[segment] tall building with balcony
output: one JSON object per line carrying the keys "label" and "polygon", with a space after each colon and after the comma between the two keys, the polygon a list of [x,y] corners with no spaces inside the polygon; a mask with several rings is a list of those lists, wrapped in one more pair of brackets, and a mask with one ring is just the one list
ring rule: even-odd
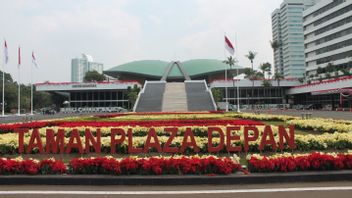
{"label": "tall building with balcony", "polygon": [[275,72],[282,73],[285,77],[302,78],[305,72],[304,44],[303,27],[303,10],[315,4],[316,0],[284,0],[279,9],[275,9],[272,15],[272,32],[273,36],[272,40],[274,44],[273,46],[274,54],[274,64]]}
{"label": "tall building with balcony", "polygon": [[82,57],[80,58],[76,58],[72,59],[71,64],[71,82],[83,82],[84,77],[87,72],[90,71],[94,71],[94,70],[101,74],[103,73],[103,64],[101,63],[94,62],[92,56],[86,54],[82,54]]}
{"label": "tall building with balcony", "polygon": [[333,77],[337,77],[345,75],[349,75],[352,69],[352,0],[323,0],[303,12],[303,25],[304,27],[306,67],[307,76],[311,79],[320,80]]}

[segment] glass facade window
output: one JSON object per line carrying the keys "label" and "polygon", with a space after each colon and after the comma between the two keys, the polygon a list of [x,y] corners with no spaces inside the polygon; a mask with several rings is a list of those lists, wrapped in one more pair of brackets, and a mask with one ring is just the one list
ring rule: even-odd
{"label": "glass facade window", "polygon": [[350,39],[348,40],[334,44],[323,48],[317,50],[316,53],[317,55],[328,52],[339,49],[350,46],[352,45],[352,39]]}
{"label": "glass facade window", "polygon": [[119,107],[128,108],[130,105],[128,100],[123,98],[124,92],[127,92],[123,90],[119,90],[117,91],[105,91],[75,92],[71,92],[70,95],[70,103],[71,107],[77,107],[75,108],[82,107],[117,107],[116,104]]}
{"label": "glass facade window", "polygon": [[349,52],[345,52],[343,53],[337,54],[323,58],[319,59],[315,62],[317,62],[317,64],[321,64],[330,62],[342,59],[349,58],[351,56],[352,52],[352,51],[347,51]]}
{"label": "glass facade window", "polygon": [[333,13],[314,22],[314,26],[317,26],[332,19],[342,15],[344,14],[352,11],[352,5],[350,5],[346,7],[339,10],[340,11],[333,12]]}
{"label": "glass facade window", "polygon": [[352,16],[348,17],[337,22],[320,29],[315,31],[314,34],[316,36],[331,30],[352,22]]}

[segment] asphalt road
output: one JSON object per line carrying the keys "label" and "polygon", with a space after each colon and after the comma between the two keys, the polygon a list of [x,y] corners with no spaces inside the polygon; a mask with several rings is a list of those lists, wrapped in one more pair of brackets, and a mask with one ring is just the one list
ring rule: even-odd
{"label": "asphalt road", "polygon": [[317,182],[313,183],[266,184],[246,185],[215,185],[211,186],[207,185],[187,186],[78,186],[5,186],[0,186],[0,198],[15,198],[22,197],[27,198],[31,197],[42,198],[46,197],[57,198],[61,198],[65,197],[70,198],[79,198],[104,197],[108,198],[113,197],[158,198],[166,197],[171,198],[186,198],[190,197],[195,198],[209,198],[220,197],[224,198],[231,197],[257,198],[264,197],[279,198],[283,197],[288,198],[294,198],[298,197],[303,198],[311,198],[315,197],[324,198],[336,197],[341,198],[350,198],[352,191],[352,182]]}

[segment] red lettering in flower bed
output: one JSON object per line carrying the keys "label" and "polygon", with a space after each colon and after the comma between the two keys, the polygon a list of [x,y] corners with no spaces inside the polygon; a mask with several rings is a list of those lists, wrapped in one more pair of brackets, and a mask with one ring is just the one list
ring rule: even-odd
{"label": "red lettering in flower bed", "polygon": [[[125,136],[125,131],[123,129],[119,128],[112,128],[111,131],[111,154],[115,154],[116,152],[116,145],[121,144],[124,142],[126,135]],[[121,138],[117,140],[116,138],[115,140],[115,136],[120,134]]]}
{"label": "red lettering in flower bed", "polygon": [[[294,137],[294,126],[289,126],[289,132],[282,126],[278,127],[278,133],[279,139],[276,143],[271,126],[265,126],[263,134],[260,134],[258,128],[251,126],[243,126],[243,147],[237,144],[241,142],[241,136],[235,133],[242,128],[238,126],[228,126],[226,129],[226,136],[220,127],[208,127],[208,153],[221,152],[226,144],[226,152],[234,152],[249,151],[249,146],[250,142],[256,142],[258,139],[260,143],[258,150],[262,150],[266,147],[270,146],[275,152],[278,146],[282,150],[286,143],[289,149],[296,148]],[[31,132],[29,142],[26,151],[24,151],[24,134],[28,133],[28,129],[19,129],[15,131],[19,134],[18,143],[18,153],[31,153],[36,147],[40,153],[72,153],[73,150],[81,154],[91,152],[91,148],[98,155],[101,151],[101,131],[98,127],[94,136],[89,128],[84,131],[85,144],[83,145],[78,129],[74,129],[68,134],[70,135],[68,143],[65,143],[65,131],[62,129],[58,129],[57,133],[52,129],[46,129],[46,144],[44,149],[39,130],[35,129]],[[191,127],[187,127],[183,135],[182,143],[179,147],[171,145],[177,145],[174,141],[179,131],[177,127],[172,128],[164,128],[164,132],[169,134],[168,138],[163,146],[160,141],[155,128],[149,128],[144,144],[134,146],[133,135],[133,128],[127,128],[128,144],[128,153],[146,153],[152,151],[168,153],[184,153],[190,150],[197,153],[201,150],[198,146]],[[111,154],[116,154],[116,145],[121,145],[125,142],[126,136],[126,131],[121,128],[111,128],[110,149]],[[219,141],[214,145],[214,134],[217,134]],[[116,136],[121,136],[117,140]]]}
{"label": "red lettering in flower bed", "polygon": [[66,153],[71,153],[71,152],[73,148],[77,149],[80,154],[84,153],[83,152],[82,141],[81,143],[80,135],[77,129],[73,129],[71,132],[69,142],[67,146]]}
{"label": "red lettering in flower bed", "polygon": [[95,151],[95,153],[100,154],[101,150],[101,134],[100,129],[97,129],[96,134],[96,140],[93,136],[93,135],[89,129],[86,129],[85,132],[85,151],[86,153],[90,153],[90,145],[91,143]]}
{"label": "red lettering in flower bed", "polygon": [[[150,129],[147,136],[146,142],[144,148],[144,153],[150,152],[148,151],[152,148],[155,148],[159,154],[162,150],[162,149],[159,142],[157,135],[157,134],[154,128],[150,128]],[[152,137],[153,139],[153,144],[151,141]]]}
{"label": "red lettering in flower bed", "polygon": [[[209,127],[208,130],[208,152],[212,153],[219,152],[223,149],[224,145],[224,134],[221,129],[222,128],[216,127]],[[218,145],[217,146],[213,146],[213,132],[217,132],[219,135],[220,141]]]}
{"label": "red lettering in flower bed", "polygon": [[[249,149],[249,142],[252,141],[256,141],[258,139],[259,133],[258,129],[255,127],[245,127],[244,130],[244,150],[246,153]],[[252,131],[254,133],[253,136],[249,136],[249,131]]]}
{"label": "red lettering in flower bed", "polygon": [[171,147],[169,146],[173,143],[172,142],[176,136],[178,131],[178,129],[176,128],[165,128],[164,131],[170,133],[170,135],[168,139],[163,148],[163,152],[168,153],[178,153],[178,148],[176,147]]}
{"label": "red lettering in flower bed", "polygon": [[240,152],[242,150],[241,146],[233,146],[232,142],[231,142],[232,140],[237,141],[241,140],[240,139],[240,136],[236,135],[233,135],[232,132],[235,131],[239,131],[240,129],[241,128],[237,126],[235,127],[227,127],[226,131],[227,141],[227,151],[230,152]]}
{"label": "red lettering in flower bed", "polygon": [[58,131],[55,139],[55,134],[54,130],[50,129],[47,129],[46,132],[46,152],[47,154],[51,153],[55,153],[54,154],[58,153],[58,147],[60,152],[60,153],[64,153],[65,146],[65,142],[64,135],[65,131],[62,129],[58,129]]}
{"label": "red lettering in flower bed", "polygon": [[284,126],[278,126],[279,134],[279,146],[280,150],[283,150],[284,148],[284,138],[290,149],[295,149],[296,147],[294,139],[294,126],[292,125],[290,126],[289,127],[289,131],[290,135],[289,136]]}
{"label": "red lettering in flower bed", "polygon": [[[199,148],[196,143],[193,132],[192,132],[191,128],[186,128],[186,129],[183,140],[182,145],[180,151],[182,153],[184,153],[185,152],[187,147],[191,147],[193,148],[194,152],[198,153],[199,152]],[[188,136],[190,140],[189,142],[188,140]]]}

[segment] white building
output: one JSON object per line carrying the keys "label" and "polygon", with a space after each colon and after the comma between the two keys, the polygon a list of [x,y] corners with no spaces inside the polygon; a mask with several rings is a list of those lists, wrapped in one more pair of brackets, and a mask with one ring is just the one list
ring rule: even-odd
{"label": "white building", "polygon": [[96,71],[101,74],[103,73],[103,64],[94,62],[92,56],[86,54],[82,54],[82,58],[76,58],[72,59],[71,64],[71,82],[83,82],[84,77],[86,73],[86,72],[95,70]]}
{"label": "white building", "polygon": [[303,23],[304,27],[306,66],[307,76],[311,79],[317,78],[321,79],[346,75],[351,71],[352,65],[352,0],[323,0],[303,12],[304,21]]}
{"label": "white building", "polygon": [[293,77],[298,78],[302,77],[305,72],[304,44],[303,27],[303,22],[302,18],[304,9],[305,9],[313,5],[317,0],[284,0],[279,9],[276,9],[272,14],[272,26],[273,42],[277,42],[278,46],[274,51],[274,64],[275,72],[278,72],[282,74],[286,77]]}

